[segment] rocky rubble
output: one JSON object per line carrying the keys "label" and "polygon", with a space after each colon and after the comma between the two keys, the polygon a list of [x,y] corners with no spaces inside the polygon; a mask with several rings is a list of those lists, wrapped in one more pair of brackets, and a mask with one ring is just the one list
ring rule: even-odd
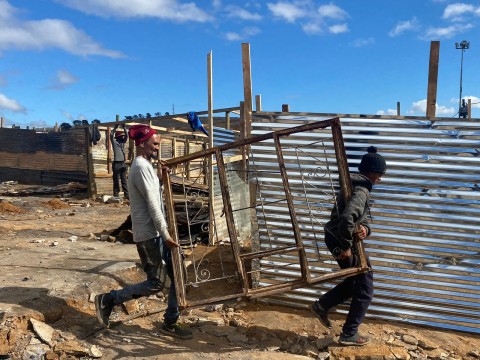
{"label": "rocky rubble", "polygon": [[[472,348],[466,357],[462,357],[453,350],[442,348],[442,344],[438,344],[418,334],[414,335],[405,331],[385,329],[381,338],[374,338],[371,345],[356,348],[352,357],[352,347],[339,346],[336,335],[325,330],[318,336],[252,325],[244,310],[250,306],[244,302],[210,305],[202,309],[184,311],[183,322],[193,330],[197,339],[206,335],[214,345],[227,343],[236,348],[274,353],[286,353],[302,357],[322,360],[331,359],[379,360],[414,359],[450,360],[457,359],[480,359],[479,350]],[[153,296],[145,300],[133,300],[121,308],[116,308],[112,319],[121,319],[111,329],[95,328],[84,340],[71,332],[61,330],[58,322],[52,326],[34,318],[11,318],[3,314],[0,329],[0,352],[10,353],[13,359],[85,359],[104,358],[105,346],[116,346],[115,341],[127,345],[132,342],[128,333],[120,329],[119,324],[133,324],[136,319],[163,311],[165,298]],[[164,336],[153,330],[150,335],[158,337]],[[159,309],[158,311],[147,311],[151,307]],[[100,339],[104,346],[97,345]]]}

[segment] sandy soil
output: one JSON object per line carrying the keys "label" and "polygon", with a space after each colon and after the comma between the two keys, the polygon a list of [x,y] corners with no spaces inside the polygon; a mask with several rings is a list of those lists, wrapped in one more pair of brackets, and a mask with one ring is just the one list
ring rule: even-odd
{"label": "sandy soil", "polygon": [[[99,241],[100,236],[108,234],[125,220],[129,212],[128,204],[108,204],[90,201],[80,194],[63,199],[50,196],[0,197],[0,354],[11,354],[12,358],[72,359],[77,358],[126,359],[303,359],[308,358],[329,359],[410,359],[469,359],[480,358],[480,336],[367,319],[361,330],[374,340],[365,347],[343,347],[337,343],[344,315],[332,314],[334,327],[330,333],[305,309],[293,309],[275,306],[259,301],[253,302],[246,300],[184,311],[181,318],[184,324],[195,332],[192,340],[180,341],[163,336],[157,331],[166,304],[162,295],[136,300],[115,309],[114,316],[115,324],[109,329],[102,329],[96,320],[92,301],[94,294],[143,279],[143,274],[135,264],[138,260],[134,245],[119,242]],[[30,319],[36,319],[47,326],[47,330],[35,329]]]}

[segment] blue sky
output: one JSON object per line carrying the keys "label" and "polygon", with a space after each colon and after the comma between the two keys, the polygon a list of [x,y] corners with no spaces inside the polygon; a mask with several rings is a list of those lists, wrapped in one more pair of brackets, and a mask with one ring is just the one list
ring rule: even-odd
{"label": "blue sky", "polygon": [[474,117],[480,117],[480,1],[460,2],[445,0],[408,0],[396,1],[374,0],[325,1],[313,0],[283,1],[236,1],[224,0],[202,1],[162,0],[0,0],[0,113],[8,125],[50,126],[79,119],[114,121],[116,113],[121,116],[161,112],[182,113],[207,109],[207,54],[212,50],[213,72],[213,108],[237,107],[243,96],[241,43],[250,42],[253,95],[261,94],[263,111],[281,111],[281,104],[290,104],[290,111],[364,114],[395,114],[397,101],[401,103],[401,115],[425,115],[430,45],[431,40],[440,40],[440,52],[436,116],[457,117],[460,82],[461,50],[455,49],[455,42],[470,41],[470,48],[464,52],[462,97],[472,99]]}

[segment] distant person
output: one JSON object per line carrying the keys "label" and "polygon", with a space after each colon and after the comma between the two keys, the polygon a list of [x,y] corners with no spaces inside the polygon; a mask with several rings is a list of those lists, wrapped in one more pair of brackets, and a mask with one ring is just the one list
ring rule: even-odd
{"label": "distant person", "polygon": [[[385,160],[377,151],[376,147],[370,146],[367,153],[363,156],[358,169],[360,173],[351,175],[353,191],[350,199],[346,204],[341,191],[337,196],[337,201],[331,213],[330,219],[325,226],[325,242],[329,250],[336,260],[341,269],[356,267],[360,265],[360,260],[353,245],[354,240],[362,241],[372,233],[368,222],[370,193],[373,186],[379,182],[387,169]],[[373,297],[373,277],[372,270],[364,273],[346,278],[340,283],[326,293],[311,305],[311,309],[325,327],[331,328],[331,323],[328,317],[328,311],[332,308],[351,298],[350,308],[340,335],[339,342],[344,345],[366,345],[371,339],[358,333],[358,327],[363,322],[365,315]],[[367,263],[370,268],[370,262],[367,255]]]}
{"label": "distant person", "polygon": [[171,237],[168,231],[164,213],[164,207],[159,179],[150,161],[158,157],[160,138],[156,131],[148,126],[140,124],[132,126],[129,130],[129,137],[135,141],[136,149],[136,157],[132,163],[128,180],[130,192],[130,203],[133,239],[136,244],[142,267],[147,276],[147,280],[140,283],[128,286],[120,290],[113,290],[108,293],[97,295],[95,299],[95,304],[97,317],[101,324],[108,327],[110,314],[115,306],[130,300],[159,293],[163,289],[162,274],[166,271],[171,281],[163,324],[158,330],[164,334],[181,339],[192,339],[192,331],[184,329],[177,323],[179,312],[176,294],[171,253],[170,249],[179,246]]}
{"label": "distant person", "polygon": [[113,130],[110,134],[110,137],[113,150],[113,161],[112,165],[113,179],[113,195],[118,198],[120,191],[120,182],[124,194],[124,198],[129,199],[129,195],[127,181],[127,167],[125,163],[126,158],[125,153],[124,147],[127,139],[127,132],[124,125],[122,123],[123,131],[117,131],[118,124],[114,126]]}

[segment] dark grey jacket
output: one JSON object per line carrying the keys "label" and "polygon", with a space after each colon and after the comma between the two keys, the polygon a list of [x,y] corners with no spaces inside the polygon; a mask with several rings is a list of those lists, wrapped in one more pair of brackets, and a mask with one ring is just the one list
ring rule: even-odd
{"label": "dark grey jacket", "polygon": [[330,219],[325,226],[325,231],[332,235],[338,240],[340,247],[344,250],[353,246],[353,235],[357,225],[363,225],[367,231],[367,235],[370,235],[371,231],[368,221],[368,214],[370,194],[373,185],[370,179],[363,175],[359,174],[351,174],[352,186],[352,196],[346,205],[341,190],[337,195],[337,201],[331,213]]}
{"label": "dark grey jacket", "polygon": [[[113,152],[113,161],[118,162],[116,161],[124,162],[126,158],[125,155],[124,144],[126,143],[117,141],[117,140],[114,136],[115,132],[117,129],[118,125],[115,125],[115,126],[112,131],[111,130],[110,136]],[[127,132],[125,128],[123,128],[123,131],[125,135],[125,138],[127,138]]]}

